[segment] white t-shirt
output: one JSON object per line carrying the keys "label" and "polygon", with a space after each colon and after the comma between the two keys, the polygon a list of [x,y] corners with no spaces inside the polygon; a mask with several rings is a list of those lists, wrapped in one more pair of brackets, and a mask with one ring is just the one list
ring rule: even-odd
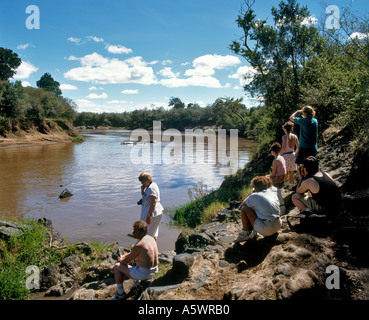
{"label": "white t-shirt", "polygon": [[252,193],[245,201],[246,205],[249,207],[254,207],[256,215],[260,219],[269,220],[273,220],[280,217],[280,206],[284,204],[283,198],[281,192],[279,188],[273,186],[265,190],[257,192]]}
{"label": "white t-shirt", "polygon": [[154,196],[157,200],[155,207],[155,209],[152,215],[154,217],[162,214],[164,208],[162,206],[160,202],[160,192],[158,187],[156,183],[154,182],[153,181],[145,191],[142,197],[141,217],[139,218],[143,221],[146,221],[150,208],[150,203],[149,196]]}

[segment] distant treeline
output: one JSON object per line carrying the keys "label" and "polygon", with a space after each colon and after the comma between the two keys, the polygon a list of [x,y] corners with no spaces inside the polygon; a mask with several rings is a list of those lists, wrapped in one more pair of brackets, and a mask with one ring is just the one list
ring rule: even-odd
{"label": "distant treeline", "polygon": [[257,134],[255,130],[260,111],[259,108],[248,108],[242,103],[242,99],[226,98],[219,98],[213,104],[203,107],[191,103],[187,105],[183,104],[179,98],[171,98],[171,101],[175,100],[179,103],[173,106],[171,109],[167,110],[162,107],[151,110],[148,109],[136,110],[132,112],[116,113],[101,113],[83,112],[78,114],[73,123],[76,127],[83,126],[91,126],[96,127],[100,126],[107,127],[124,128],[133,130],[139,128],[148,129],[152,129],[153,121],[161,121],[162,129],[174,128],[183,131],[187,128],[199,128],[210,127],[228,129],[239,129],[239,136],[246,136],[251,139],[255,138]]}

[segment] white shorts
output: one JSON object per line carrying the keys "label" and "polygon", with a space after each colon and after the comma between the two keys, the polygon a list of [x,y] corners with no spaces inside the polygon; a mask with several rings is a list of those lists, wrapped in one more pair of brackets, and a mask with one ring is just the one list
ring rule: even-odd
{"label": "white shorts", "polygon": [[146,227],[148,227],[148,231],[147,234],[153,237],[158,237],[159,231],[159,226],[162,216],[161,214],[157,216],[151,218],[151,223]]}
{"label": "white shorts", "polygon": [[133,266],[129,266],[129,270],[131,278],[135,280],[146,280],[151,278],[155,276],[155,275],[158,271],[158,266],[148,269],[149,268],[144,268],[137,266],[131,267]]}
{"label": "white shorts", "polygon": [[276,233],[281,227],[281,222],[280,218],[278,218],[272,221],[264,220],[257,218],[255,221],[254,226],[254,230],[264,236],[270,236]]}

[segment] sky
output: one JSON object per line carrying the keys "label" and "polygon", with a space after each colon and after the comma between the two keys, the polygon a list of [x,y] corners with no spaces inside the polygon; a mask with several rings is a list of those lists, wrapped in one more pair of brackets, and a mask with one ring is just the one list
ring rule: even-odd
{"label": "sky", "polygon": [[[87,0],[0,0],[0,46],[12,50],[18,54],[22,63],[13,79],[22,81],[23,86],[36,87],[36,83],[44,73],[50,73],[61,85],[62,95],[76,102],[78,112],[121,112],[162,107],[167,109],[170,97],[178,97],[185,103],[197,103],[203,107],[213,103],[217,98],[226,97],[243,98],[247,107],[258,105],[258,101],[247,96],[243,90],[243,75],[251,70],[245,59],[234,54],[228,47],[243,34],[235,22],[244,0]],[[326,3],[320,0],[305,0],[298,3],[308,6],[314,23],[327,18],[326,9],[328,5],[335,5],[340,8],[351,4],[353,11],[361,12],[369,10],[368,0],[332,0]],[[254,9],[258,18],[271,19],[271,6],[277,7],[280,0],[255,0]]]}

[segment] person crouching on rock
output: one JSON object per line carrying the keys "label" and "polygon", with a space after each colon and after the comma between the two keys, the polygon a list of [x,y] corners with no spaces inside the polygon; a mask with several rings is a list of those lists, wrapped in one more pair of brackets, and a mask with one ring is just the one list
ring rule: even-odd
{"label": "person crouching on rock", "polygon": [[304,218],[313,214],[318,215],[332,216],[332,215],[337,214],[340,208],[341,200],[340,192],[338,187],[332,178],[327,173],[319,171],[319,161],[313,156],[308,156],[302,161],[302,165],[300,167],[302,179],[299,182],[297,186],[296,192],[292,197],[292,202],[301,212],[300,217]]}
{"label": "person crouching on rock", "polygon": [[[136,221],[133,226],[133,237],[139,240],[129,253],[122,255],[118,258],[118,262],[114,267],[114,276],[118,289],[115,295],[111,300],[120,300],[127,297],[123,287],[123,280],[131,278],[135,280],[145,280],[153,278],[158,271],[158,249],[157,244],[154,238],[147,234],[147,224],[143,221]],[[129,265],[134,259],[136,263],[134,267]]]}
{"label": "person crouching on rock", "polygon": [[280,215],[285,213],[284,201],[280,189],[274,186],[273,185],[269,177],[265,176],[256,176],[251,182],[251,187],[253,187],[253,191],[245,200],[242,205],[241,213],[242,225],[243,230],[235,242],[243,242],[255,238],[259,232],[262,236],[270,236],[276,233],[281,227]]}

